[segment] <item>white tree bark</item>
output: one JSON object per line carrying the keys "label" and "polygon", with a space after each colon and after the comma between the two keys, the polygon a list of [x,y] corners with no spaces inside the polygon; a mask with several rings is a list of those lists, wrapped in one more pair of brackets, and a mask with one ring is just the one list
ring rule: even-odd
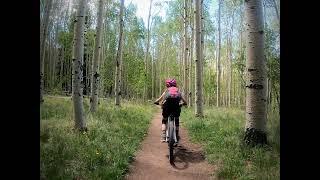
{"label": "white tree bark", "polygon": [[200,12],[201,0],[196,0],[195,5],[196,12],[195,16],[196,20],[196,44],[196,61],[195,59],[196,65],[195,71],[196,75],[195,81],[196,89],[195,94],[196,112],[196,116],[203,117],[203,104],[202,89],[203,85],[202,76],[202,58],[201,39],[201,16]]}
{"label": "white tree bark", "polygon": [[75,21],[74,33],[73,56],[72,60],[73,62],[73,70],[72,81],[73,85],[72,92],[72,97],[74,109],[75,127],[75,129],[81,130],[86,130],[86,123],[84,114],[83,101],[83,63],[84,41],[84,24],[86,11],[87,1],[85,0],[80,0],[78,9]]}
{"label": "white tree bark", "polygon": [[44,68],[45,50],[45,44],[48,28],[50,13],[52,6],[52,0],[48,0],[47,3],[47,4],[44,17],[43,24],[40,28],[41,29],[40,40],[40,102],[41,104],[44,100],[43,99],[43,94],[44,84],[43,80],[44,72]]}
{"label": "white tree bark", "polygon": [[[183,65],[184,51],[183,33],[181,33],[181,35],[179,39],[180,39],[180,44],[178,58],[176,59],[179,59],[179,82],[185,83],[184,82],[184,69]],[[183,27],[183,23],[181,23],[182,25]],[[182,27],[181,29],[183,29]],[[184,90],[183,91],[184,93]]]}
{"label": "white tree bark", "polygon": [[217,96],[216,100],[217,98],[216,104],[217,102],[217,107],[221,106],[220,105],[220,100],[221,94],[220,90],[221,82],[221,64],[220,60],[221,56],[221,25],[220,27],[221,21],[221,0],[219,0],[218,3],[218,50],[217,67]]}
{"label": "white tree bark", "polygon": [[188,73],[189,69],[188,64],[188,50],[189,52],[188,43],[188,35],[187,31],[188,23],[188,16],[187,12],[188,10],[187,1],[189,0],[184,0],[184,49],[183,47],[184,51],[184,98],[185,96],[187,103],[189,98],[188,93]]}
{"label": "white tree bark", "polygon": [[275,0],[271,0],[273,1],[273,5],[275,9],[278,21],[279,22],[280,22],[280,18],[278,9],[277,4]]}
{"label": "white tree bark", "polygon": [[116,67],[115,90],[115,105],[120,106],[121,87],[121,73],[122,59],[122,55],[123,37],[123,28],[124,24],[123,15],[124,4],[124,0],[121,0],[120,15],[119,22],[120,28],[119,32],[120,30],[119,38],[118,49],[116,57]]}
{"label": "white tree bark", "polygon": [[99,67],[99,61],[101,49],[101,38],[103,23],[103,16],[104,12],[103,10],[104,0],[99,0],[99,7],[97,15],[98,19],[97,20],[96,36],[94,54],[92,68],[91,85],[91,89],[90,110],[91,112],[95,112],[97,108],[98,100],[98,91],[100,76],[99,70],[98,65]]}
{"label": "white tree bark", "polygon": [[[192,76],[193,60],[194,42],[194,19],[193,0],[190,0],[190,17],[191,35],[190,46],[189,55],[190,53],[189,62],[189,92],[188,97],[189,95],[188,107],[192,107],[192,102],[193,104],[192,98],[193,100],[192,91],[193,93],[192,89],[193,85]],[[192,12],[193,14],[193,15],[191,14]]]}
{"label": "white tree bark", "polygon": [[246,0],[245,3],[246,26],[247,44],[247,52],[246,71],[247,75],[246,80],[246,123],[245,127],[246,129],[245,142],[248,144],[262,144],[266,143],[266,104],[267,98],[266,94],[267,90],[266,88],[267,84],[266,79],[266,64],[264,54],[264,39],[262,7],[262,3],[261,0]]}
{"label": "white tree bark", "polygon": [[[204,69],[203,71],[204,65],[205,55],[204,51],[205,53],[204,38],[204,30],[205,32],[204,25],[204,15],[203,4],[203,0],[201,0],[200,7],[200,20],[201,36],[201,75],[204,76]],[[203,95],[203,92],[202,93]]]}

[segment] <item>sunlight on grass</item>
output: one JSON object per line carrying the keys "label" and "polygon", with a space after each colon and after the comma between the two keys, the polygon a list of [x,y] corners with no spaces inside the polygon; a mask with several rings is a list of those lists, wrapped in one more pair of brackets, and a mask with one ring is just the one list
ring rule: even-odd
{"label": "sunlight on grass", "polygon": [[[101,101],[98,110],[95,114],[88,114],[86,117],[89,131],[86,133],[76,133],[72,131],[73,126],[72,111],[72,103],[70,99],[52,98],[46,97],[45,102],[41,108],[40,145],[40,169],[41,177],[45,177],[45,179],[71,179],[75,178],[88,179],[121,179],[126,172],[140,143],[145,135],[153,113],[155,109],[151,106],[141,105],[133,105],[129,103],[123,104],[121,108],[114,107],[111,102]],[[85,111],[88,112],[88,101],[85,99]]]}
{"label": "sunlight on grass", "polygon": [[269,146],[262,148],[248,148],[242,145],[242,141],[244,133],[245,117],[244,111],[232,108],[230,109],[213,107],[205,109],[205,118],[201,119],[195,118],[191,109],[182,110],[181,120],[185,123],[182,123],[189,131],[192,141],[202,144],[204,148],[208,162],[217,165],[218,169],[216,172],[219,178],[226,179],[280,179],[280,141],[279,116],[272,114],[269,115],[268,124],[268,136]]}

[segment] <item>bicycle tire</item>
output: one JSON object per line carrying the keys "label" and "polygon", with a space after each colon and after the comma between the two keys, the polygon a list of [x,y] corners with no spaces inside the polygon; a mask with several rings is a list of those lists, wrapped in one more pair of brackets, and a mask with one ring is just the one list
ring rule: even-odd
{"label": "bicycle tire", "polygon": [[169,160],[171,164],[173,163],[174,159],[173,155],[174,143],[175,142],[174,139],[174,120],[171,120],[171,117],[168,118],[170,118],[169,121],[169,144],[168,142],[169,150]]}

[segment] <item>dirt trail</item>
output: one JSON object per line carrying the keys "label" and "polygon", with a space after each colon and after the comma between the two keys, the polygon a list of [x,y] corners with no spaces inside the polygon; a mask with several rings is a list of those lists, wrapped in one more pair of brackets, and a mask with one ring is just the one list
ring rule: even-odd
{"label": "dirt trail", "polygon": [[[174,153],[175,157],[175,166],[170,165],[168,158],[168,147],[167,143],[160,143],[161,125],[161,121],[162,117],[160,109],[153,118],[147,135],[142,143],[141,148],[137,153],[134,162],[130,166],[129,172],[124,179],[131,180],[159,180],[163,179],[168,180],[193,180],[195,179],[200,180],[215,179],[213,174],[214,170],[214,166],[208,164],[204,157],[203,152],[200,145],[193,144],[189,141],[188,134],[186,130],[180,126],[180,132],[181,140],[176,148]],[[181,119],[179,124],[183,124],[183,119]]]}

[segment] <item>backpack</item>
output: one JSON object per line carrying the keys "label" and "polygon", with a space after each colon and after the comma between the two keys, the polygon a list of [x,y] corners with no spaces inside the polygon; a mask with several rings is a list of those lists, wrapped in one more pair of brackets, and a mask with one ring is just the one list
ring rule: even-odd
{"label": "backpack", "polygon": [[181,94],[178,88],[176,87],[169,87],[166,92],[165,97],[165,99],[172,99],[170,98],[174,99],[177,98],[179,101],[181,98]]}

